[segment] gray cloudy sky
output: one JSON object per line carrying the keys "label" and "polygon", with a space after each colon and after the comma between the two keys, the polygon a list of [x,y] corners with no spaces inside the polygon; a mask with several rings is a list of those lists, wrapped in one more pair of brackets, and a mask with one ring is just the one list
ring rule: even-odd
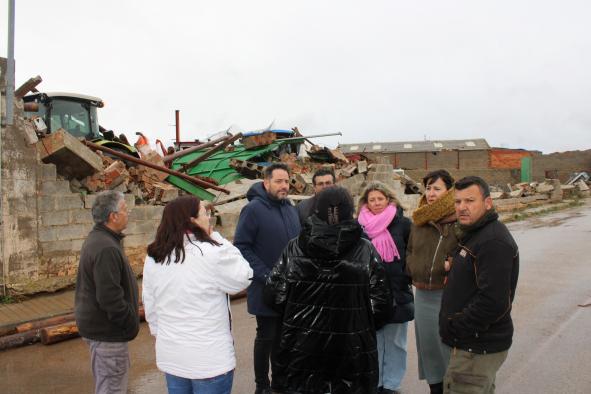
{"label": "gray cloudy sky", "polygon": [[[477,1],[473,0],[385,1],[310,0],[286,1],[223,1],[29,0],[16,2],[16,86],[35,75],[43,76],[41,90],[78,92],[101,97],[106,103],[99,116],[102,125],[132,137],[137,130],[169,143],[174,137],[174,109],[180,109],[183,140],[201,138],[230,126],[237,130],[262,129],[275,120],[276,129],[297,126],[306,134],[342,131],[343,137],[320,138],[316,141],[330,146],[349,142],[472,138],[485,137],[492,146],[533,149],[548,152],[591,148],[591,2],[585,0]],[[0,12],[2,37],[6,37],[7,0],[3,0]],[[1,39],[0,52],[6,57],[6,38]]]}

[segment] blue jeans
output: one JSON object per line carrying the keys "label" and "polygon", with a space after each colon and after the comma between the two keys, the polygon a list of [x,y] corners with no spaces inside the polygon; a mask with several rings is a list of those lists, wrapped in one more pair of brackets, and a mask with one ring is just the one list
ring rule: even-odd
{"label": "blue jeans", "polygon": [[188,379],[175,376],[167,373],[165,373],[168,392],[170,394],[230,394],[232,387],[234,370],[211,378],[201,379]]}
{"label": "blue jeans", "polygon": [[408,322],[400,323],[388,324],[376,332],[378,352],[379,376],[379,387],[392,390],[399,390],[406,371],[407,347],[407,336]]}

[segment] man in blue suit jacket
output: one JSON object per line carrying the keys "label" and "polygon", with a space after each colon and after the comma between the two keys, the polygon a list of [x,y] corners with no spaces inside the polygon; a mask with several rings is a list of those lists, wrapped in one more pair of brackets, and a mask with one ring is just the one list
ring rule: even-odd
{"label": "man in blue suit jacket", "polygon": [[256,389],[255,393],[266,394],[271,394],[271,383],[268,376],[269,368],[269,358],[271,358],[271,371],[273,376],[273,361],[278,347],[276,343],[279,337],[280,319],[277,314],[263,302],[263,290],[266,279],[271,270],[280,257],[283,250],[289,241],[299,235],[300,225],[297,211],[287,197],[289,189],[289,169],[284,163],[275,163],[266,168],[263,182],[254,184],[247,193],[248,204],[241,211],[234,238],[234,244],[241,252],[252,268],[254,273],[252,284],[248,287],[247,296],[248,313],[256,316],[257,326],[254,347],[254,365]]}

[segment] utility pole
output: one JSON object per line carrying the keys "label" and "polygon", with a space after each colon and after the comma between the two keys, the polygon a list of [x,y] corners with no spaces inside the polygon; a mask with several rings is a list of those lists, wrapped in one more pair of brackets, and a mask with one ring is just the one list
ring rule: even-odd
{"label": "utility pole", "polygon": [[8,0],[8,43],[7,63],[6,86],[6,125],[14,125],[14,107],[13,109],[14,101],[15,77],[14,44],[15,28],[15,0]]}

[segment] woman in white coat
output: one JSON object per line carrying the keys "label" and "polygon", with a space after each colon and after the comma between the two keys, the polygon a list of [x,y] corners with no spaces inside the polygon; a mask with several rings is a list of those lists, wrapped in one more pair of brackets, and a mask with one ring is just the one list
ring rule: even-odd
{"label": "woman in white coat", "polygon": [[236,363],[231,331],[229,294],[234,294],[243,290],[249,285],[252,271],[248,263],[234,246],[217,232],[213,232],[209,222],[210,217],[204,203],[194,196],[182,196],[166,205],[154,242],[149,245],[143,273],[143,303],[151,334],[156,337],[156,359],[158,368],[165,373],[168,392],[172,394],[207,393],[226,394],[231,392],[233,373]]}

